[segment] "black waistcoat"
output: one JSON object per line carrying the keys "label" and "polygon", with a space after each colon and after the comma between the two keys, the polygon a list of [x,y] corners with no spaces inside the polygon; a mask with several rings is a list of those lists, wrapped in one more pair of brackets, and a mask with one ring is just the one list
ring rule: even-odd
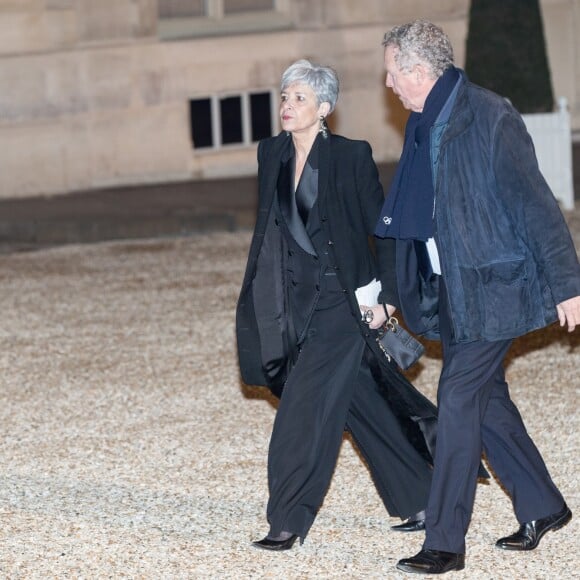
{"label": "black waistcoat", "polygon": [[[316,167],[316,155],[309,157],[300,180],[296,194],[293,193],[292,165],[293,159],[282,165],[278,182],[278,209],[282,229],[287,245],[286,270],[285,274],[289,320],[293,327],[292,332],[298,345],[304,340],[311,317],[317,308],[326,308],[346,300],[336,274],[336,266],[330,263],[328,239],[322,230],[317,200],[318,188],[318,171]],[[307,202],[295,203],[297,195]]]}

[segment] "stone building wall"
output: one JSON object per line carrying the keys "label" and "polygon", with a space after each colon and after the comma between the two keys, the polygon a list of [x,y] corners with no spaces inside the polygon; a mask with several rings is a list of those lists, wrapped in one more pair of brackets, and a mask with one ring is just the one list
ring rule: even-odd
{"label": "stone building wall", "polygon": [[[336,67],[341,80],[341,95],[330,125],[336,132],[370,141],[377,162],[396,159],[400,151],[401,132],[406,116],[397,99],[384,89],[381,42],[384,31],[393,25],[422,15],[441,24],[453,39],[458,65],[463,64],[469,0],[419,0],[403,3],[398,0],[284,0],[287,7],[286,22],[276,22],[270,32],[202,36],[186,35],[178,40],[160,40],[156,0],[2,0],[0,8],[0,198],[65,193],[116,185],[252,174],[256,170],[255,144],[211,150],[193,149],[190,132],[189,100],[243,91],[277,90],[281,71],[294,60],[305,57]],[[574,128],[580,130],[580,53],[573,33],[580,23],[580,0],[543,0],[549,55],[556,95],[569,98]]]}

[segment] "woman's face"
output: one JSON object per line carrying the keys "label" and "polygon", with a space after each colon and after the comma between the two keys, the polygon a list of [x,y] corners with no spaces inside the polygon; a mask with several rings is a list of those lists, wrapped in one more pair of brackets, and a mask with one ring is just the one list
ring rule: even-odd
{"label": "woman's face", "polygon": [[281,125],[283,130],[293,133],[316,133],[319,129],[320,116],[327,116],[329,108],[329,103],[324,103],[318,104],[316,95],[310,86],[298,83],[294,83],[285,88],[281,93],[280,112]]}

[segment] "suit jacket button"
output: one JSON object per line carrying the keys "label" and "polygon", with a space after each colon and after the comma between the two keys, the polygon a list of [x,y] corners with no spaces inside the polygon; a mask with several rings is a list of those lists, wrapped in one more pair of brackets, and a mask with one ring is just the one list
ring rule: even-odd
{"label": "suit jacket button", "polygon": [[331,240],[329,240],[328,243],[329,246],[333,245],[335,243]]}

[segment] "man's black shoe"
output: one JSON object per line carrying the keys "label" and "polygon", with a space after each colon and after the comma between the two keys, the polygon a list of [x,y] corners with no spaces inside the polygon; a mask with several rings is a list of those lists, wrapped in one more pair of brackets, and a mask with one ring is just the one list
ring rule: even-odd
{"label": "man's black shoe", "polygon": [[464,569],[465,564],[464,562],[465,558],[464,554],[453,553],[435,550],[423,549],[414,557],[400,560],[396,567],[400,570],[404,572],[422,574],[442,574],[451,571],[456,571]]}
{"label": "man's black shoe", "polygon": [[509,536],[499,539],[496,543],[496,547],[506,550],[526,551],[535,549],[539,543],[544,534],[549,531],[555,531],[561,528],[569,522],[572,517],[572,512],[565,503],[563,510],[550,516],[522,524],[517,532]]}

